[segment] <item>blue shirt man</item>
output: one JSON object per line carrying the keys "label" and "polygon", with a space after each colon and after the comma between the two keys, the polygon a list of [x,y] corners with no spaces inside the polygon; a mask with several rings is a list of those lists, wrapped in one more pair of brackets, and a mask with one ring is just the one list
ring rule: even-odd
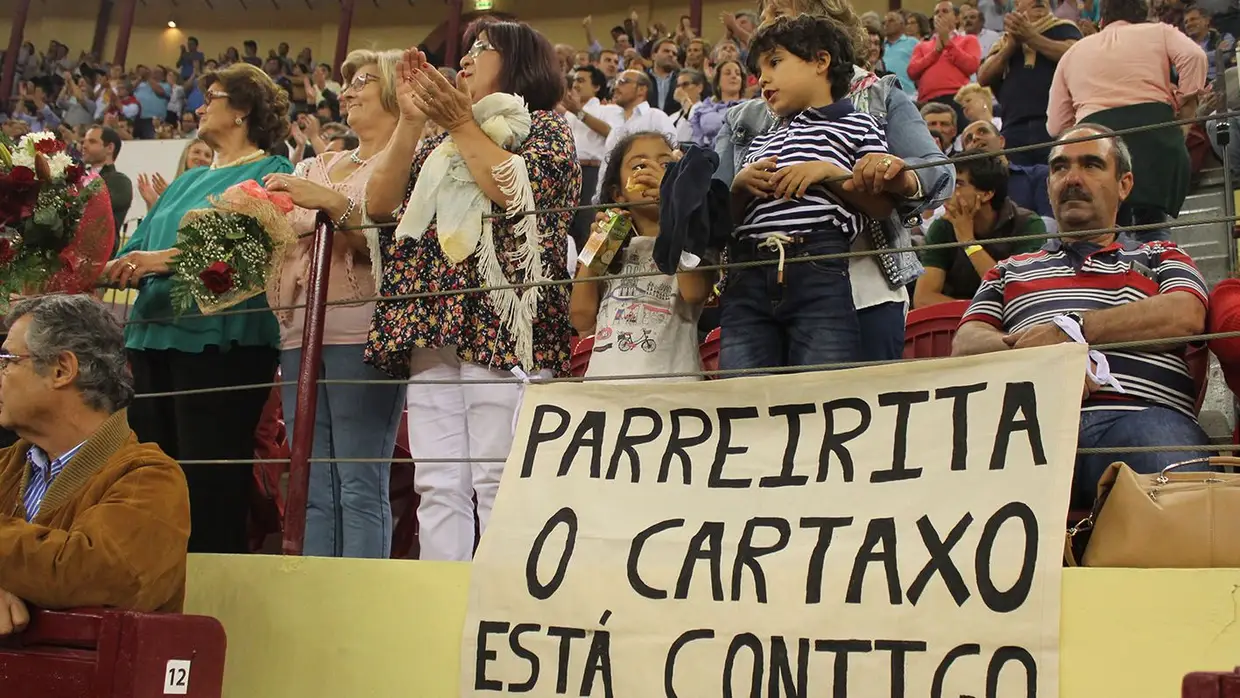
{"label": "blue shirt man", "polygon": [[916,38],[905,35],[905,22],[904,17],[899,11],[888,12],[884,20],[883,66],[888,71],[894,74],[899,78],[901,86],[908,95],[916,96],[916,87],[914,81],[908,76],[908,66],[914,49],[918,43]]}

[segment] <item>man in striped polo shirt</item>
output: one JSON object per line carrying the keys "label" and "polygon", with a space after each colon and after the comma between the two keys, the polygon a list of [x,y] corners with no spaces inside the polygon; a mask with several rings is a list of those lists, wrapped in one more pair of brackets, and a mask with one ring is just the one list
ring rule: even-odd
{"label": "man in striped polo shirt", "polygon": [[[1049,197],[1061,232],[1083,231],[1080,237],[1051,240],[1039,252],[1014,256],[998,263],[985,277],[954,338],[953,354],[968,355],[1069,342],[1077,331],[1091,344],[1167,340],[1204,333],[1208,290],[1189,256],[1165,241],[1143,244],[1113,231],[1119,206],[1133,185],[1131,157],[1121,138],[1117,137],[1055,146],[1050,153]],[[1082,447],[1204,446],[1209,440],[1195,419],[1196,391],[1184,360],[1184,343],[1170,341],[1166,344],[1103,352],[1118,386],[1097,384],[1085,375],[1078,445]],[[1188,448],[1175,453],[1127,453],[1078,456],[1071,507],[1084,509],[1092,503],[1100,475],[1112,461],[1122,460],[1139,473],[1157,472],[1168,465],[1203,455]],[[1067,130],[1060,139],[1111,132],[1105,127],[1089,123]],[[1081,374],[1070,370],[1064,378],[1078,381]]]}

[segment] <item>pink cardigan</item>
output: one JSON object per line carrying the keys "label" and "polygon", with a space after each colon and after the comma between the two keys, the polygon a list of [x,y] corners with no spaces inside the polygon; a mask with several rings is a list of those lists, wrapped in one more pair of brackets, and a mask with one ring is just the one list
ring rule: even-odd
{"label": "pink cardigan", "polygon": [[[328,301],[347,301],[374,297],[376,293],[370,261],[360,256],[343,243],[343,237],[337,237],[329,273]],[[305,283],[310,266],[313,236],[301,237],[297,244],[289,248],[279,273],[267,291],[270,306],[277,308],[304,303],[306,299]],[[323,345],[342,345],[365,344],[374,310],[374,302],[349,305],[328,305]],[[296,170],[298,175],[351,197],[361,206],[371,169],[369,164],[360,166],[341,182],[332,183],[329,173],[338,162],[350,154],[346,153],[327,153],[301,163]],[[301,348],[305,308],[274,311],[280,323],[282,349]],[[288,216],[296,234],[313,232],[317,211],[297,207]]]}

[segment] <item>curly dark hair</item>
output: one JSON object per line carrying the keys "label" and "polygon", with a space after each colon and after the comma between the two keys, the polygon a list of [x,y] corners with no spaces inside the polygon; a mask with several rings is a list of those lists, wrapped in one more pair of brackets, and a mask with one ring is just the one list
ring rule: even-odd
{"label": "curly dark hair", "polygon": [[760,74],[759,63],[761,56],[781,48],[805,61],[817,61],[820,53],[826,52],[831,58],[827,74],[833,100],[841,100],[847,95],[852,81],[855,56],[851,39],[837,22],[825,17],[816,17],[803,14],[796,17],[784,17],[760,27],[750,41],[748,61],[750,70],[755,75]]}
{"label": "curly dark hair", "polygon": [[290,107],[288,94],[260,69],[246,63],[236,63],[226,68],[204,74],[198,84],[204,96],[212,85],[219,83],[227,94],[229,103],[233,108],[246,113],[245,121],[248,140],[260,149],[270,151],[274,144],[282,142],[286,137],[290,129],[288,116]]}

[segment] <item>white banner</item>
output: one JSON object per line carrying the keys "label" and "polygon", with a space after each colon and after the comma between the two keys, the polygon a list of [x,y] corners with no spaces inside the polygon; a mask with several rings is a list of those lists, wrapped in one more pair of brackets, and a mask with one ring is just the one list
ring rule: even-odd
{"label": "white banner", "polygon": [[1061,563],[1066,512],[1074,459],[1086,350],[1076,345],[831,372],[684,384],[534,384],[526,394],[514,444],[488,530],[474,560],[461,668],[461,695],[597,696],[635,698],[976,696],[1057,697]]}

